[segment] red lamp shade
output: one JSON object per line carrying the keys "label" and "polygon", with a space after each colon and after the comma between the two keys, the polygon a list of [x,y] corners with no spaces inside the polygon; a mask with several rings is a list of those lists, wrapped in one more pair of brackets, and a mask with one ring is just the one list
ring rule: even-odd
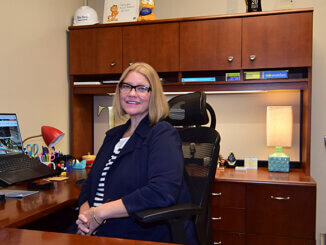
{"label": "red lamp shade", "polygon": [[64,134],[64,133],[57,129],[53,127],[47,126],[42,126],[41,130],[43,139],[47,146],[51,148],[52,147],[54,146],[63,138]]}

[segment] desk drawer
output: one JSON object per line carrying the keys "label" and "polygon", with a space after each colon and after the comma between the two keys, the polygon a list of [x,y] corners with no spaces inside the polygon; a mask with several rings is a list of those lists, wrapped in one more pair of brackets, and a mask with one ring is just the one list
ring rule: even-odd
{"label": "desk drawer", "polygon": [[212,209],[212,213],[211,217],[212,221],[212,226],[214,231],[220,231],[241,232],[245,232],[245,209],[233,208],[214,208],[216,209]]}
{"label": "desk drawer", "polygon": [[214,231],[213,235],[214,243],[212,244],[217,245],[245,245],[245,235],[242,233],[237,233],[218,231]]}
{"label": "desk drawer", "polygon": [[247,202],[246,227],[247,233],[286,236],[309,239],[314,239],[316,206],[316,188],[311,186],[291,186],[260,184],[247,184]]}
{"label": "desk drawer", "polygon": [[213,210],[216,207],[228,207],[245,208],[245,185],[243,184],[235,183],[215,182],[213,188],[211,202],[211,206]]}
{"label": "desk drawer", "polygon": [[298,239],[286,237],[269,236],[261,235],[255,235],[247,234],[246,237],[246,245],[294,245],[315,245],[317,241],[313,240],[303,239]]}

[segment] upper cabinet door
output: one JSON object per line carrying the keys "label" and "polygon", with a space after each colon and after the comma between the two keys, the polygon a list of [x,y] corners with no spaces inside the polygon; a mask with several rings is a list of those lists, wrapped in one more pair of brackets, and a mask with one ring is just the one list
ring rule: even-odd
{"label": "upper cabinet door", "polygon": [[114,27],[112,28],[101,28],[85,29],[71,30],[69,34],[70,42],[70,74],[76,75],[81,74],[101,74],[122,73],[122,29],[119,27]]}
{"label": "upper cabinet door", "polygon": [[145,62],[151,65],[159,72],[179,71],[179,23],[163,23],[161,24],[137,25],[123,27],[123,65],[124,69],[134,62]]}
{"label": "upper cabinet door", "polygon": [[210,70],[224,70],[241,69],[241,18],[236,18],[232,19],[222,19],[198,21],[180,22],[180,70],[183,71]]}
{"label": "upper cabinet door", "polygon": [[290,67],[297,67],[312,66],[312,13],[292,13],[294,14],[275,15],[248,17],[243,18],[243,25],[242,62],[243,69],[254,68],[267,68]]}

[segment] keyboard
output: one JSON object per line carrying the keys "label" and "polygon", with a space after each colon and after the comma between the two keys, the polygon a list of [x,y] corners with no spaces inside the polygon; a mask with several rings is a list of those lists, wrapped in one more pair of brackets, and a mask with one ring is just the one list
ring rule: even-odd
{"label": "keyboard", "polygon": [[39,161],[35,161],[35,159],[34,159],[22,154],[19,155],[17,155],[8,157],[1,159],[0,157],[0,172],[14,171],[16,170],[29,168],[39,165],[40,163]]}

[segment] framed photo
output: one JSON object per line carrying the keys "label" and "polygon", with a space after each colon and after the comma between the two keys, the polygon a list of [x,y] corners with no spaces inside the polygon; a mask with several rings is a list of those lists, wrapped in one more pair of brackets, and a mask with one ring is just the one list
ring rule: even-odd
{"label": "framed photo", "polygon": [[139,8],[140,0],[105,0],[104,7],[103,19],[103,23],[113,23],[124,22],[137,21],[137,19],[139,15]]}

